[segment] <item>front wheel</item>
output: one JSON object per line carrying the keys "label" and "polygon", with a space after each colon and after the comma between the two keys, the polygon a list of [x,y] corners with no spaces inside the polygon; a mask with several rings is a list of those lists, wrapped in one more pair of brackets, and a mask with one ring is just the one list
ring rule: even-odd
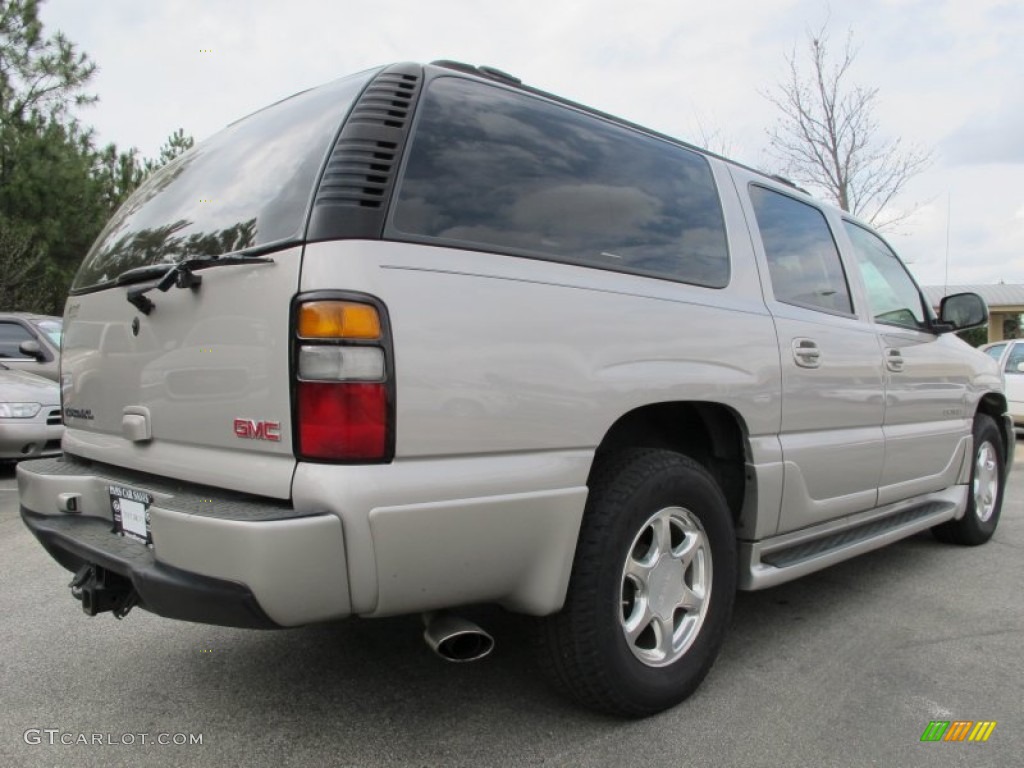
{"label": "front wheel", "polygon": [[646,449],[626,451],[604,460],[595,468],[565,605],[560,613],[541,621],[541,660],[560,687],[586,706],[620,716],[644,716],[669,708],[691,694],[707,674],[720,648],[731,615],[736,586],[736,546],[731,517],[721,489],[705,468],[685,456],[667,451]]}
{"label": "front wheel", "polygon": [[1001,434],[994,420],[988,415],[978,413],[973,426],[974,452],[967,510],[962,518],[941,524],[932,529],[936,538],[946,543],[974,546],[987,542],[995,532],[1001,511],[1005,473],[1003,445]]}

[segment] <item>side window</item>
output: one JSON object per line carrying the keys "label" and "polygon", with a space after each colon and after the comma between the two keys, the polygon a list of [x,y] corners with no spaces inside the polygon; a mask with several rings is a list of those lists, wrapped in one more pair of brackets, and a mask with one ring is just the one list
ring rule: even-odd
{"label": "side window", "polygon": [[1018,366],[1024,362],[1024,343],[1016,343],[1011,350],[1004,367],[1004,371],[1008,373],[1019,373]]}
{"label": "side window", "polygon": [[844,221],[844,226],[853,246],[859,268],[867,289],[868,299],[873,317],[877,322],[917,329],[925,327],[926,318],[922,297],[918,288],[903,265],[892,250],[876,235],[864,228],[849,221]]}
{"label": "side window", "polygon": [[29,340],[33,340],[33,336],[23,326],[18,323],[10,322],[0,322],[0,358],[12,358],[21,359],[26,357],[19,349],[19,345],[23,342]]}
{"label": "side window", "polygon": [[773,292],[778,301],[814,309],[851,314],[852,304],[845,274],[831,231],[823,214],[815,207],[763,187],[751,185],[750,194],[768,263]]}
{"label": "side window", "polygon": [[724,218],[709,164],[700,154],[541,98],[455,77],[434,79],[421,102],[390,229],[397,236],[458,247],[527,256],[676,280],[711,287],[725,287],[730,274]]}

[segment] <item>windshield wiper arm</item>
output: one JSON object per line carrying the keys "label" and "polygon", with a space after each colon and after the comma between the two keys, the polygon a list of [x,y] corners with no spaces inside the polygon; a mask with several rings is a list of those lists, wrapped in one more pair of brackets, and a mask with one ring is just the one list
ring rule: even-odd
{"label": "windshield wiper arm", "polygon": [[211,257],[185,260],[169,266],[153,265],[128,270],[119,275],[114,284],[123,285],[159,277],[159,281],[152,285],[130,289],[125,298],[143,314],[149,315],[155,307],[154,301],[144,295],[155,288],[166,293],[171,287],[186,288],[197,291],[203,278],[193,272],[213,267],[257,263],[273,263],[274,259],[266,257],[226,256],[228,257]]}

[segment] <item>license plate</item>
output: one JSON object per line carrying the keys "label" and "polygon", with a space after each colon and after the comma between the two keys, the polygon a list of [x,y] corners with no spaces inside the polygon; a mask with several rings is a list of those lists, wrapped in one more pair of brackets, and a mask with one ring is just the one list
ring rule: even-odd
{"label": "license plate", "polygon": [[149,508],[153,500],[152,494],[121,486],[111,485],[108,488],[113,515],[114,531],[147,544],[152,542],[150,527],[150,517]]}

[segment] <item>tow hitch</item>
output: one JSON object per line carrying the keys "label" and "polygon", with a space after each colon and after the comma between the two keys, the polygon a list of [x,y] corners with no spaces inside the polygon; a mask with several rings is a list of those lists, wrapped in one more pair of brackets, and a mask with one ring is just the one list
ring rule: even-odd
{"label": "tow hitch", "polygon": [[79,569],[69,584],[73,597],[81,602],[84,613],[91,616],[111,610],[117,619],[123,619],[138,602],[138,596],[131,582],[123,577],[98,566],[87,563]]}

